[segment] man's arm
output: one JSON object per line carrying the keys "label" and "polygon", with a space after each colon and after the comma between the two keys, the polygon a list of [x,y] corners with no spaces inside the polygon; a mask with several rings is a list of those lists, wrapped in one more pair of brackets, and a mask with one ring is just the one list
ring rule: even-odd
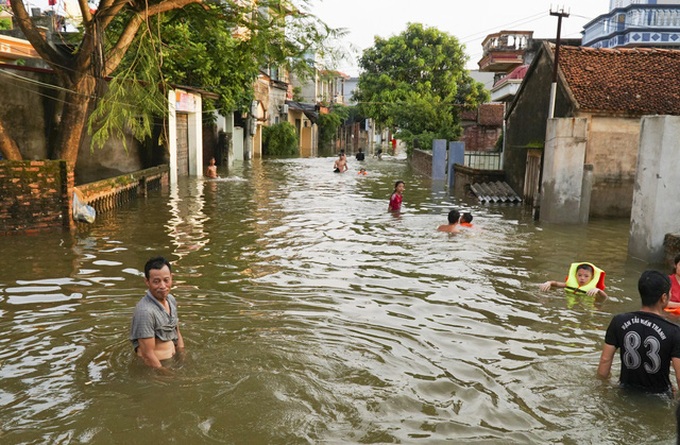
{"label": "man's arm", "polygon": [[177,351],[184,350],[184,346],[185,347],[182,335],[180,331],[179,324],[177,327],[177,332],[178,340],[177,338],[176,349],[179,350]]}
{"label": "man's arm", "polygon": [[608,380],[611,374],[611,368],[616,350],[616,347],[605,343],[603,347],[597,371],[597,376],[604,380]]}
{"label": "man's arm", "polygon": [[162,367],[161,363],[156,356],[154,351],[155,349],[155,338],[138,338],[138,350],[139,354],[143,360],[146,365],[157,369]]}
{"label": "man's arm", "polygon": [[[671,361],[674,371],[676,379],[677,388],[680,389],[680,358],[674,357],[672,357]],[[676,391],[674,388],[674,393],[678,393]]]}

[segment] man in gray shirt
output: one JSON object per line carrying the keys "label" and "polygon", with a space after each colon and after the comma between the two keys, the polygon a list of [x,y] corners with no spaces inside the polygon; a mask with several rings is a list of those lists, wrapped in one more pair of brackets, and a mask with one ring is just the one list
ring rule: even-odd
{"label": "man in gray shirt", "polygon": [[184,353],[184,342],[179,327],[176,300],[170,293],[172,285],[172,275],[170,263],[164,257],[156,257],[148,260],[145,266],[145,282],[148,289],[145,295],[136,305],[131,323],[130,338],[137,356],[141,358],[146,365],[156,369],[164,368],[161,361],[171,358],[177,353]]}

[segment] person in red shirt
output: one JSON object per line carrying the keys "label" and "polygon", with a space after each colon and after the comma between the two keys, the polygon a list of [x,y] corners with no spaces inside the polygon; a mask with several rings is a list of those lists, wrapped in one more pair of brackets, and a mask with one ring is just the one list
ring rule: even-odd
{"label": "person in red shirt", "polygon": [[393,212],[398,212],[400,211],[403,198],[403,192],[405,189],[405,185],[403,180],[399,180],[395,182],[394,192],[391,196],[389,203],[388,211]]}
{"label": "person in red shirt", "polygon": [[670,312],[680,313],[680,253],[674,257],[674,267],[672,272],[669,276],[671,283],[671,291],[670,300],[666,309]]}

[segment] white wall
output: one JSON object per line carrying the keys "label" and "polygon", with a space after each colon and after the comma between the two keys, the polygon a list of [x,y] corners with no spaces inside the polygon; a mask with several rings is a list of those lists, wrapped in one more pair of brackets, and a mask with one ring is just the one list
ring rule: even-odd
{"label": "white wall", "polygon": [[680,200],[677,195],[680,188],[680,176],[677,171],[678,167],[678,157],[677,142],[680,138],[680,116],[647,116],[642,118],[638,160],[631,215],[630,233],[628,252],[630,256],[652,263],[662,263],[664,259],[663,241],[666,233],[678,233],[680,228]]}

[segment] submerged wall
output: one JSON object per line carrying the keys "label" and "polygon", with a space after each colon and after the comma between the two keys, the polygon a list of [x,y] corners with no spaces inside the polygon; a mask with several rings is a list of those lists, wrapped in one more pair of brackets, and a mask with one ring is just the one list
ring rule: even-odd
{"label": "submerged wall", "polygon": [[631,216],[630,234],[628,252],[630,256],[652,263],[660,263],[664,261],[664,237],[669,233],[677,233],[680,228],[678,217],[680,213],[680,201],[677,196],[680,185],[680,177],[677,173],[677,142],[680,138],[680,116],[647,116],[642,119],[640,138],[640,148],[638,158]]}

